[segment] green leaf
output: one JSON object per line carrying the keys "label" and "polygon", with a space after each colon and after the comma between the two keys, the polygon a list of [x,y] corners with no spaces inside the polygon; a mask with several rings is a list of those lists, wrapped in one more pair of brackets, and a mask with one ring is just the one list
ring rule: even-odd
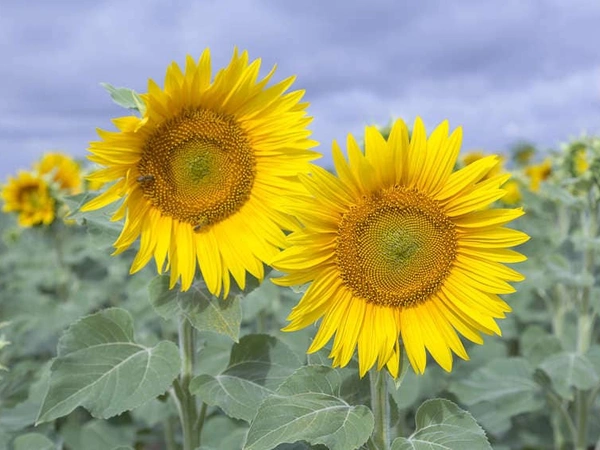
{"label": "green leaf", "polygon": [[451,384],[450,391],[456,394],[462,403],[470,405],[484,401],[501,401],[505,403],[512,402],[526,403],[532,400],[538,389],[537,385],[532,379],[534,369],[522,358],[496,359],[485,366],[475,371],[468,379],[459,381]]}
{"label": "green leaf", "polygon": [[23,435],[19,436],[15,439],[13,444],[14,450],[54,450],[58,447],[49,439],[43,435],[38,433],[28,433]]}
{"label": "green leaf", "polygon": [[417,411],[416,418],[416,431],[408,438],[398,438],[393,442],[391,450],[476,450],[492,450],[484,431],[467,411],[462,410],[454,403],[444,399],[434,399],[424,402]]}
{"label": "green leaf", "polygon": [[246,422],[237,421],[223,415],[215,415],[208,418],[202,430],[202,443],[201,450],[216,449],[241,449],[248,429]]}
{"label": "green leaf", "polygon": [[48,385],[50,372],[49,368],[50,364],[46,363],[41,371],[39,379],[30,386],[28,399],[9,409],[2,409],[2,414],[0,414],[0,430],[5,431],[17,431],[33,425],[44,398],[48,389]]}
{"label": "green leaf", "polygon": [[105,421],[93,420],[86,423],[81,429],[81,434],[80,441],[83,449],[88,450],[124,449],[129,448],[133,444],[135,437],[135,429],[132,427],[121,427],[113,426]]}
{"label": "green leaf", "polygon": [[389,376],[388,379],[388,389],[396,404],[399,410],[407,409],[413,405],[418,399],[421,393],[420,379],[419,375],[417,375],[411,370],[406,372],[400,385],[397,389],[394,382]]}
{"label": "green leaf", "polygon": [[600,345],[595,343],[592,343],[586,355],[588,359],[592,364],[595,369],[597,375],[600,377]]}
{"label": "green leaf", "polygon": [[138,94],[132,89],[120,87],[119,88],[115,87],[108,83],[100,83],[102,87],[108,91],[115,103],[122,107],[140,112],[143,115],[145,111],[145,105],[139,94]]}
{"label": "green leaf", "polygon": [[239,343],[233,346],[227,369],[221,374],[216,376],[206,375],[199,375],[191,381],[190,388],[192,394],[200,396],[208,405],[220,407],[229,417],[245,420],[249,422],[254,416],[262,400],[274,393],[278,386],[302,364],[290,349],[280,341],[273,337],[265,335],[249,335],[242,338]]}
{"label": "green leaf", "polygon": [[472,411],[475,416],[487,429],[496,434],[500,434],[505,431],[509,420],[514,415],[541,410],[545,404],[541,394],[541,388],[533,379],[534,370],[524,358],[507,358],[494,360],[473,372],[468,378],[451,383],[449,390],[455,394],[461,402],[473,407]]}
{"label": "green leaf", "polygon": [[112,221],[111,217],[120,204],[120,202],[116,202],[109,207],[98,210],[82,212],[80,207],[97,196],[88,192],[66,197],[63,200],[68,207],[70,212],[69,218],[79,222],[85,226],[94,247],[98,249],[105,249],[112,246],[119,236],[123,228],[123,223],[120,221]]}
{"label": "green leaf", "polygon": [[238,341],[242,316],[239,294],[225,299],[220,299],[210,294],[203,282],[195,282],[188,291],[182,292],[177,289],[169,289],[169,275],[159,275],[152,280],[149,286],[150,302],[158,314],[168,321],[183,314],[198,331],[210,331],[229,336],[236,342]]}
{"label": "green leaf", "polygon": [[131,414],[135,421],[139,422],[150,428],[157,426],[164,421],[170,416],[176,416],[178,412],[171,401],[161,401],[158,399],[151,399],[133,410]]}
{"label": "green leaf", "polygon": [[244,450],[269,450],[282,443],[292,443],[303,440],[315,445],[322,444],[333,450],[344,450],[357,449],[366,442],[373,430],[374,420],[371,411],[364,405],[353,406],[338,397],[341,388],[342,378],[337,370],[324,366],[307,366],[299,369],[280,386],[276,393],[266,398],[259,408],[255,418],[250,425]]}
{"label": "green leaf", "polygon": [[180,360],[177,346],[171,342],[163,341],[152,347],[145,347],[134,342],[133,337],[133,321],[130,314],[123,309],[111,308],[86,317],[72,325],[59,340],[58,355],[51,367],[50,387],[42,405],[37,422],[49,421],[68,414],[79,406],[85,407],[94,417],[107,418],[134,408],[166,391],[179,372]]}
{"label": "green leaf", "polygon": [[70,415],[66,423],[61,426],[60,433],[66,447],[70,449],[101,450],[131,449],[136,437],[136,429],[131,425],[117,426],[107,421],[97,420],[88,421],[83,424],[77,419]]}
{"label": "green leaf", "polygon": [[554,354],[561,352],[563,349],[559,338],[546,332],[544,329],[537,325],[529,326],[522,335],[520,340],[523,356],[535,367],[548,357]]}
{"label": "green leaf", "polygon": [[221,373],[227,368],[233,343],[230,337],[212,332],[199,332],[197,341],[199,344],[196,360],[197,374],[206,374],[215,376]]}
{"label": "green leaf", "polygon": [[571,352],[562,352],[551,356],[542,362],[539,366],[551,378],[553,387],[558,394],[565,399],[572,400],[573,396],[572,388],[583,390],[591,389],[600,382],[600,380],[592,364],[586,356]]}

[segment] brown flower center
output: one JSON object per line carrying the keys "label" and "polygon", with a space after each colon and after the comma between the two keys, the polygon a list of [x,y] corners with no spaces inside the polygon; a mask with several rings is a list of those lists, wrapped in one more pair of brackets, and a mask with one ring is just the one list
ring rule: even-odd
{"label": "brown flower center", "polygon": [[138,166],[141,175],[138,179],[145,195],[162,213],[192,225],[196,232],[227,218],[239,210],[250,197],[255,177],[255,156],[247,136],[232,117],[200,108],[185,110],[175,117],[161,124],[145,143]]}
{"label": "brown flower center", "polygon": [[355,295],[375,304],[383,306],[410,307],[425,301],[438,290],[448,275],[456,255],[456,236],[454,224],[443,212],[436,201],[414,189],[397,186],[370,196],[365,196],[361,202],[350,209],[342,218],[338,231],[336,250],[337,263],[344,283]]}

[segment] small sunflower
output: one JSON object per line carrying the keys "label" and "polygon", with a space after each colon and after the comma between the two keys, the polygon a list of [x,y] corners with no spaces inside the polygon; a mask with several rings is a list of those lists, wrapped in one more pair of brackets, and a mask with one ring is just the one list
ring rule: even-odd
{"label": "small sunflower", "polygon": [[515,205],[521,202],[522,196],[519,184],[516,180],[509,180],[503,185],[503,189],[507,192],[501,199],[502,202],[507,205]]}
{"label": "small sunflower", "polygon": [[167,70],[164,89],[149,79],[148,92],[142,96],[145,106],[144,117],[123,117],[113,121],[119,132],[99,131],[101,141],[91,143],[89,159],[104,167],[88,177],[93,182],[116,182],[99,196],[85,205],[84,210],[97,209],[124,198],[113,219],[126,218],[123,230],[115,245],[117,253],[123,252],[140,236],[140,249],[131,267],[131,273],[138,271],[154,257],[159,274],[165,267],[170,270],[171,288],[181,279],[181,290],[189,290],[198,264],[208,288],[214,294],[227,296],[230,288],[230,273],[243,290],[247,271],[260,280],[264,277],[263,262],[270,260],[286,244],[283,229],[292,230],[299,227],[294,219],[281,211],[280,205],[286,196],[304,191],[295,174],[309,170],[309,162],[320,155],[309,150],[317,143],[308,139],[310,132],[307,128],[312,119],[306,115],[307,103],[300,102],[305,91],[284,92],[293,84],[294,76],[266,88],[275,68],[259,81],[260,58],[249,63],[247,51],[240,54],[235,50],[229,66],[219,71],[212,81],[210,54],[207,48],[197,62],[188,55],[184,72],[175,62]]}
{"label": "small sunflower", "polygon": [[552,161],[548,158],[543,162],[537,165],[531,165],[525,168],[525,173],[530,179],[530,190],[533,192],[538,192],[540,187],[541,182],[546,180],[550,175],[552,171]]}
{"label": "small sunflower", "polygon": [[580,143],[576,143],[578,144],[573,145],[569,152],[570,172],[575,176],[580,176],[584,174],[589,169],[590,165],[589,158],[586,146]]}
{"label": "small sunflower", "polygon": [[469,359],[457,332],[474,342],[482,344],[481,333],[501,335],[495,319],[502,318],[512,309],[497,295],[515,292],[509,281],[521,281],[523,276],[502,264],[524,261],[524,256],[508,248],[528,241],[528,235],[502,226],[523,214],[522,209],[489,209],[489,205],[506,194],[500,187],[511,175],[503,174],[481,181],[500,162],[497,156],[487,156],[453,173],[461,141],[461,130],[457,129],[448,137],[448,123],[444,122],[427,138],[423,122],[417,118],[410,141],[407,126],[400,120],[396,121],[387,142],[375,127],[366,127],[364,155],[352,135],[347,140],[348,163],[334,141],[333,158],[338,177],[317,166],[312,168],[312,176],[300,175],[301,180],[312,196],[298,200],[288,208],[306,227],[289,235],[290,246],[273,260],[274,267],[288,274],[275,280],[278,285],[290,286],[311,283],[303,297],[288,318],[290,322],[285,331],[299,330],[322,318],[319,329],[308,352],[320,350],[335,335],[330,356],[334,366],[346,366],[357,348],[361,377],[376,363],[379,370],[386,366],[393,377],[399,375],[400,340],[415,371],[423,373],[426,366],[426,349],[447,372],[452,369],[452,351],[464,359]]}
{"label": "small sunflower", "polygon": [[59,188],[70,194],[77,194],[81,192],[82,188],[82,179],[80,167],[76,161],[66,154],[54,152],[44,154],[40,161],[34,166],[40,175],[49,175],[52,181],[56,183]]}
{"label": "small sunflower", "polygon": [[1,195],[4,202],[3,212],[14,212],[18,214],[18,222],[21,227],[29,227],[42,224],[48,225],[52,223],[55,217],[56,209],[54,200],[50,193],[48,184],[37,174],[20,171],[16,177],[8,176],[8,182],[2,190]]}

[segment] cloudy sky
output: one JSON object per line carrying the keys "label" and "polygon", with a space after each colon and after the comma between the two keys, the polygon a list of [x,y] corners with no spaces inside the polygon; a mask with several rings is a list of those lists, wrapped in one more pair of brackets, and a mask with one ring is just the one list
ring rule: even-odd
{"label": "cloudy sky", "polygon": [[95,127],[110,128],[110,118],[124,115],[99,85],[103,81],[144,91],[149,77],[161,83],[167,66],[173,60],[183,63],[187,52],[197,57],[206,46],[211,48],[215,68],[228,63],[234,46],[248,50],[252,59],[260,57],[266,69],[278,63],[277,80],[296,73],[296,88],[305,89],[313,119],[313,137],[321,143],[327,165],[332,139],[344,140],[348,132],[361,134],[365,124],[387,124],[391,117],[401,117],[410,122],[419,114],[430,128],[447,117],[452,126],[464,126],[464,148],[504,151],[517,140],[527,139],[547,149],[584,131],[600,134],[600,0],[411,1],[407,0],[204,0],[179,2],[162,0],[107,1],[97,0],[1,0],[0,5],[0,183],[8,173],[27,166],[46,150],[59,149],[83,158],[88,142],[96,138]]}

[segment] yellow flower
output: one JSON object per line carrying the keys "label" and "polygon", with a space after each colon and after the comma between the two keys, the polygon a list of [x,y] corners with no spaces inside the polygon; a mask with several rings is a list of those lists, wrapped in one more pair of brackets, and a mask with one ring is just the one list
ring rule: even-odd
{"label": "yellow flower", "polygon": [[59,187],[70,194],[77,194],[81,192],[82,186],[82,178],[79,164],[69,156],[65,154],[56,152],[52,152],[45,154],[42,158],[35,166],[40,175],[50,175],[52,181],[58,184]]}
{"label": "yellow flower", "polygon": [[473,342],[483,343],[481,334],[501,334],[494,319],[502,318],[512,309],[497,295],[515,292],[506,281],[521,281],[523,276],[502,264],[524,261],[524,256],[507,248],[528,241],[528,235],[502,226],[523,214],[522,209],[488,209],[489,205],[506,194],[500,187],[511,175],[505,174],[481,181],[499,162],[498,156],[487,156],[453,173],[462,137],[460,128],[448,137],[449,127],[445,121],[427,138],[423,122],[417,118],[409,141],[407,126],[400,120],[395,122],[388,140],[384,140],[375,127],[367,127],[364,155],[351,134],[347,141],[348,163],[334,141],[333,158],[338,178],[319,167],[312,167],[312,176],[299,176],[313,198],[299,199],[287,209],[297,215],[306,228],[289,235],[290,246],[273,261],[274,267],[288,274],[275,280],[277,284],[289,286],[311,283],[300,302],[292,311],[285,332],[301,329],[322,318],[319,329],[308,351],[320,350],[335,333],[331,355],[334,366],[346,366],[357,348],[361,377],[376,363],[379,371],[385,366],[394,378],[399,374],[400,340],[415,371],[423,373],[426,366],[426,349],[445,370],[452,370],[452,351],[465,360],[469,358],[456,331]]}
{"label": "yellow flower", "polygon": [[101,141],[91,143],[89,159],[105,167],[88,177],[91,181],[116,182],[98,197],[85,205],[84,211],[103,207],[124,197],[124,201],[114,216],[115,220],[125,217],[124,229],[115,244],[116,253],[123,252],[140,236],[140,249],[132,264],[131,273],[138,271],[154,257],[159,274],[166,267],[170,272],[172,288],[180,278],[182,291],[190,288],[198,264],[208,288],[214,294],[227,296],[230,288],[230,273],[241,288],[245,287],[246,271],[262,281],[264,274],[263,263],[271,259],[286,244],[283,229],[292,230],[298,228],[297,221],[280,209],[287,196],[304,192],[296,173],[309,171],[309,162],[319,156],[310,150],[316,143],[308,138],[311,132],[306,128],[312,119],[306,115],[307,103],[300,102],[305,91],[284,92],[293,84],[294,76],[266,88],[275,68],[259,81],[260,59],[249,63],[247,51],[240,54],[235,50],[229,66],[219,71],[212,81],[210,55],[208,48],[197,62],[188,55],[184,72],[173,62],[167,70],[164,90],[149,79],[148,92],[142,96],[146,109],[143,117],[123,117],[113,121],[119,132],[99,131]]}
{"label": "yellow flower", "polygon": [[586,150],[585,148],[581,148],[576,151],[573,157],[575,175],[579,176],[586,172],[589,167],[589,163],[587,159]]}
{"label": "yellow flower", "polygon": [[552,169],[551,165],[551,161],[548,157],[542,164],[528,166],[525,170],[525,174],[530,178],[530,190],[534,192],[538,192],[540,187],[541,182],[545,180],[550,176]]}
{"label": "yellow flower", "polygon": [[16,177],[8,177],[8,182],[4,187],[2,191],[1,196],[4,202],[3,212],[14,212],[18,214],[18,222],[21,227],[28,227],[41,224],[48,225],[52,223],[55,217],[55,202],[50,194],[48,185],[43,179],[36,174],[20,171]]}
{"label": "yellow flower", "polygon": [[506,193],[501,199],[502,202],[508,205],[515,205],[522,201],[522,197],[519,185],[516,180],[510,180],[505,183],[503,187]]}
{"label": "yellow flower", "polygon": [[535,147],[530,144],[523,143],[519,145],[513,149],[513,160],[517,165],[521,167],[527,165],[535,155],[536,151]]}

